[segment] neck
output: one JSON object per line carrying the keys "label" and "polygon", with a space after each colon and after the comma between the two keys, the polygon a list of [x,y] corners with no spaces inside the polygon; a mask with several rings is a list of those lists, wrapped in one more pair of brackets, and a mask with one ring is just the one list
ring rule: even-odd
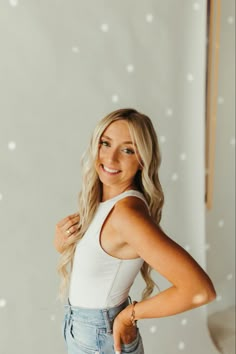
{"label": "neck", "polygon": [[121,189],[116,189],[118,190],[110,189],[105,191],[103,187],[102,196],[102,202],[103,202],[116,196],[125,192],[125,191],[132,190],[138,190],[138,188],[134,185],[133,184]]}

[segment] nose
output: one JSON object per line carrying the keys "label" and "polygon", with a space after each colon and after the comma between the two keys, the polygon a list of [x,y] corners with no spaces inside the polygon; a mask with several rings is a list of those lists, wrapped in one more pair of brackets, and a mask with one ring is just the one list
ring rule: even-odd
{"label": "nose", "polygon": [[108,149],[107,154],[107,156],[106,157],[108,162],[115,162],[119,160],[118,153],[117,149],[110,149],[112,148]]}

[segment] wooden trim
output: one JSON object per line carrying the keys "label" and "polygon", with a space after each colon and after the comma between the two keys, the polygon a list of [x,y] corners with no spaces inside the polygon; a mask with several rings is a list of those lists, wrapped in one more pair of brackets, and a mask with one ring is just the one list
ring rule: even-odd
{"label": "wooden trim", "polygon": [[205,162],[206,174],[206,179],[205,184],[206,188],[205,193],[205,202],[208,209],[211,209],[213,204],[213,195],[214,173],[215,152],[216,138],[216,120],[217,112],[218,80],[219,55],[220,37],[220,27],[221,5],[221,0],[208,0],[208,39],[207,62],[207,77],[206,100],[206,137],[205,144],[206,152],[205,150],[206,158]]}

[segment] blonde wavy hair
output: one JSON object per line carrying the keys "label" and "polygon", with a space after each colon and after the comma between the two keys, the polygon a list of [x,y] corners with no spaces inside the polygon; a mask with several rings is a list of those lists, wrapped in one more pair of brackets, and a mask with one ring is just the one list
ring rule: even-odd
{"label": "blonde wavy hair", "polygon": [[[98,124],[94,131],[88,148],[82,157],[81,166],[82,164],[82,187],[79,196],[79,213],[80,217],[79,230],[73,238],[69,239],[66,247],[61,255],[57,269],[61,279],[59,294],[60,299],[64,300],[68,286],[71,272],[73,265],[73,260],[77,242],[81,240],[93,218],[102,196],[102,186],[95,168],[100,140],[101,136],[106,128],[112,123],[119,120],[127,121],[132,141],[136,146],[141,159],[140,163],[143,168],[137,172],[134,180],[135,184],[139,191],[143,193],[149,206],[151,216],[155,223],[159,225],[161,218],[164,201],[164,194],[159,179],[158,172],[161,162],[161,156],[157,136],[150,118],[134,109],[130,108],[124,108],[112,112],[103,118]],[[152,268],[144,261],[140,271],[147,287],[142,291],[142,299],[148,298],[153,291],[155,284],[150,275]]]}

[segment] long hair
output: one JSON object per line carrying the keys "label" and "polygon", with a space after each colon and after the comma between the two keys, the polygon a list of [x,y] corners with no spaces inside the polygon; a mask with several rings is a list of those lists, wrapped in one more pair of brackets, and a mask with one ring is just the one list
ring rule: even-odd
{"label": "long hair", "polygon": [[[143,193],[149,206],[149,210],[152,218],[156,224],[160,223],[164,201],[164,194],[159,179],[158,172],[161,162],[161,156],[157,136],[150,118],[134,109],[126,108],[128,109],[119,109],[110,113],[101,120],[96,127],[93,134],[88,148],[82,157],[81,166],[82,164],[82,186],[79,195],[79,213],[80,217],[79,226],[79,230],[75,236],[67,241],[67,245],[60,258],[58,266],[58,271],[62,278],[60,287],[59,296],[63,300],[67,291],[68,287],[70,276],[73,265],[73,260],[77,242],[81,240],[93,218],[102,196],[102,186],[95,168],[95,164],[98,156],[98,149],[101,136],[105,129],[113,122],[120,120],[127,121],[132,141],[136,145],[141,161],[139,161],[143,168],[136,173],[135,180],[135,184],[139,191]],[[149,297],[153,291],[155,284],[150,275],[152,268],[144,261],[140,271],[145,282],[146,286],[142,294],[142,299]]]}

